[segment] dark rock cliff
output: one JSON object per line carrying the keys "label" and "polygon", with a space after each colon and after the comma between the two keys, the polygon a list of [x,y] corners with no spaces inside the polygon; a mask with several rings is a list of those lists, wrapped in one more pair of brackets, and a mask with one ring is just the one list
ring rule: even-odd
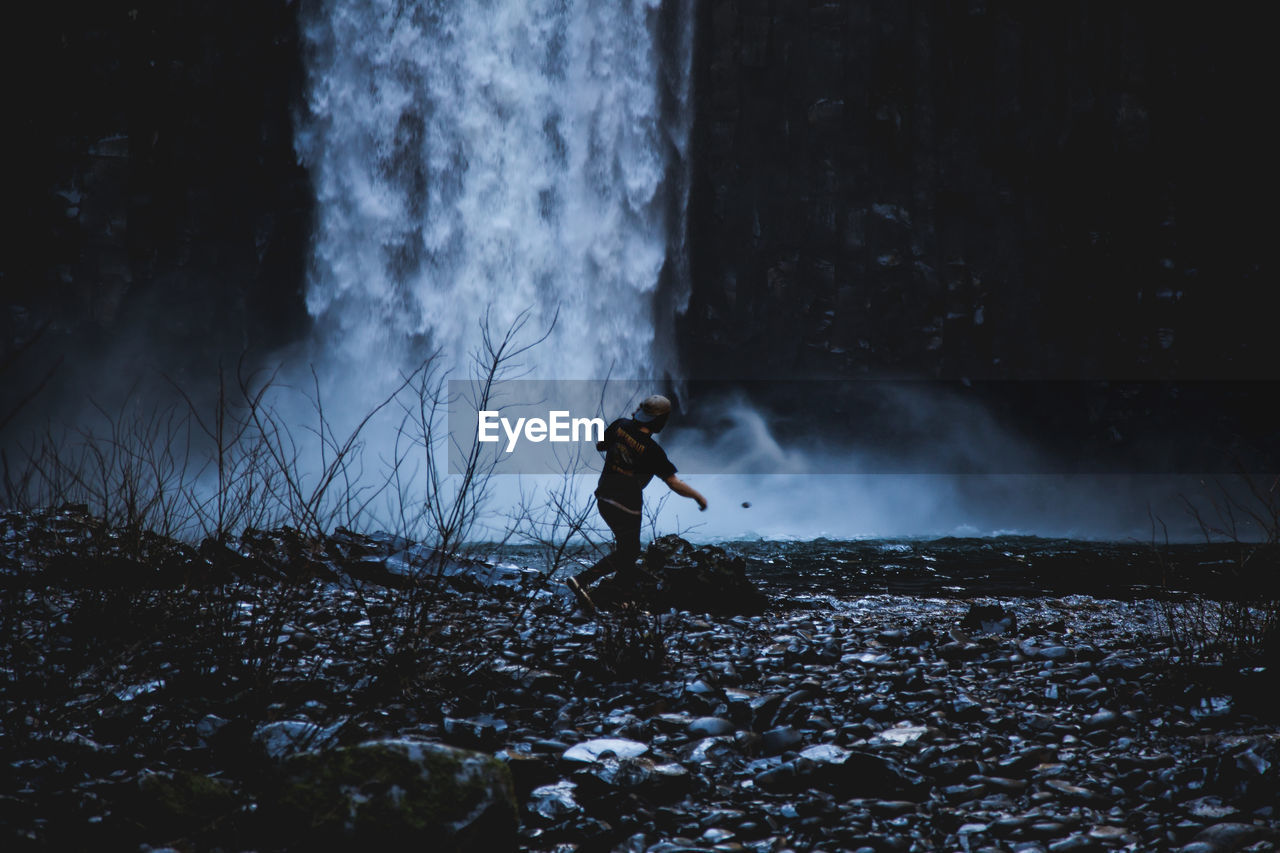
{"label": "dark rock cliff", "polygon": [[688,373],[704,376],[901,376],[1003,378],[1273,378],[1280,353],[1272,328],[1280,303],[1263,218],[1252,213],[1270,190],[1262,184],[1268,143],[1263,30],[1251,17],[1151,4],[966,2],[712,0],[702,7],[699,43],[697,153],[692,215],[694,294],[681,330]]}
{"label": "dark rock cliff", "polygon": [[131,342],[171,356],[165,367],[175,373],[208,363],[210,354],[231,353],[296,336],[306,323],[301,297],[312,196],[305,171],[297,164],[292,142],[292,114],[302,83],[294,4],[285,0],[188,0],[33,4],[34,22],[10,31],[10,88],[17,101],[7,133],[8,207],[13,212],[0,277],[8,310],[4,319],[7,344],[24,339],[49,322],[42,346],[53,352],[77,349],[90,356],[111,352],[127,374]]}
{"label": "dark rock cliff", "polygon": [[[1280,304],[1269,247],[1270,171],[1264,28],[1246,16],[1143,4],[960,2],[712,0],[697,5],[696,111],[689,235],[694,293],[677,331],[685,377],[912,377],[990,379],[1276,379],[1280,339],[1273,331]],[[25,395],[61,353],[71,352],[55,383],[73,396],[99,384],[105,364],[128,383],[161,353],[164,371],[187,384],[206,378],[212,357],[280,346],[306,333],[302,295],[314,194],[293,150],[292,121],[303,86],[296,3],[289,0],[104,1],[34,5],[35,23],[6,33],[13,120],[5,137],[10,222],[0,268],[5,354],[48,324],[40,350],[5,368],[4,396]],[[1117,408],[1106,390],[1072,407],[1098,436],[1159,408],[1096,417],[1085,409]],[[1046,412],[1034,425],[1063,422],[1059,391],[1049,386],[992,406]],[[1185,420],[1185,405],[1165,420]]]}

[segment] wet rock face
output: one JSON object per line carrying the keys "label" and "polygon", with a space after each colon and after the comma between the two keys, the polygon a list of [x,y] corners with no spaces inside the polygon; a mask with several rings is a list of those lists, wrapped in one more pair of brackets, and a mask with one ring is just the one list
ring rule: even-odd
{"label": "wet rock face", "polygon": [[[281,343],[303,332],[306,315],[301,296],[313,200],[308,178],[293,152],[293,111],[301,99],[302,71],[294,3],[196,0],[175,4],[102,1],[35,7],[10,55],[25,81],[12,89],[21,123],[8,135],[7,160],[14,165],[7,203],[16,211],[6,239],[5,302],[26,309],[0,318],[6,339],[24,339],[47,318],[55,324],[42,343],[56,353],[146,340],[169,354],[164,369],[176,375],[189,364],[205,364],[210,354]],[[131,365],[117,364],[116,371],[137,372]]]}
{"label": "wet rock face", "polygon": [[746,563],[744,559],[717,546],[695,546],[678,536],[670,535],[652,541],[644,555],[642,570],[634,572],[619,572],[597,585],[590,594],[597,605],[607,608],[617,608],[629,602],[651,610],[673,609],[722,614],[758,613],[767,605],[767,597],[746,577]]}
{"label": "wet rock face", "polygon": [[182,771],[161,773],[147,773],[138,780],[136,795],[122,797],[123,817],[147,832],[156,835],[180,835],[185,832],[210,826],[234,813],[241,805],[232,783],[206,775]]}
{"label": "wet rock face", "polygon": [[230,582],[267,583],[320,581],[348,587],[367,586],[404,590],[416,584],[444,585],[455,591],[511,596],[543,582],[540,571],[507,563],[495,565],[478,559],[448,554],[397,536],[357,534],[340,527],[328,536],[311,536],[289,526],[270,530],[246,529],[240,536],[224,542],[206,538],[198,547],[149,533],[125,535],[89,515],[87,506],[69,504],[35,513],[0,511],[0,530],[8,547],[0,559],[0,587],[49,583],[69,588],[120,586],[155,588]]}
{"label": "wet rock face", "polygon": [[[68,508],[29,524],[0,514],[5,551],[6,678],[0,681],[10,774],[0,778],[0,821],[23,845],[55,849],[297,849],[393,846],[415,836],[429,849],[482,849],[670,851],[674,850],[1073,851],[1274,851],[1280,744],[1274,723],[1235,703],[1218,685],[1169,681],[1161,611],[1152,601],[1042,595],[965,600],[923,595],[822,594],[761,580],[769,605],[760,615],[673,611],[645,615],[662,653],[649,668],[604,666],[614,613],[582,617],[553,588],[442,584],[413,623],[431,639],[415,656],[388,656],[388,627],[404,589],[348,578],[348,564],[377,557],[389,571],[408,559],[404,541],[345,533],[309,544],[282,530],[254,535],[231,550],[262,582],[161,589],[91,590],[51,582],[41,565],[58,552],[75,558],[96,529]],[[659,554],[691,569],[715,553],[666,539]],[[294,550],[332,570],[330,581],[288,565]],[[142,554],[204,561],[197,550],[151,544]]]}
{"label": "wet rock face", "polygon": [[[558,762],[561,779],[547,782],[528,798],[523,836],[534,850],[608,837],[617,850],[788,850],[792,849],[1024,851],[1180,850],[1243,849],[1241,839],[1269,851],[1277,815],[1257,786],[1271,783],[1273,738],[1251,723],[1251,735],[1219,733],[1190,702],[1157,703],[1150,694],[1160,684],[1158,674],[1132,662],[1142,607],[1075,597],[966,605],[879,596],[761,617],[689,618],[670,637],[672,663],[683,661],[684,681],[622,684],[596,711],[567,705],[577,722],[560,734],[597,733],[564,751]],[[659,767],[682,767],[690,794],[678,803],[652,781]],[[529,740],[523,748],[533,755],[552,747]],[[1206,751],[1200,737],[1220,745]]]}
{"label": "wet rock face", "polygon": [[397,739],[370,742],[345,748],[302,753],[286,760],[281,768],[282,778],[274,802],[265,805],[271,821],[292,843],[331,849],[351,849],[353,845],[389,843],[422,845],[422,849],[452,851],[514,850],[517,819],[511,776],[506,766],[491,756],[429,742]]}
{"label": "wet rock face", "polygon": [[969,611],[961,622],[959,627],[972,633],[983,634],[1016,634],[1017,622],[1016,614],[1006,610],[998,604],[982,604],[976,603],[971,605]]}
{"label": "wet rock face", "polygon": [[[696,169],[692,204],[693,292],[686,325],[685,360],[695,375],[796,375],[1092,376],[1218,376],[1269,373],[1277,350],[1264,322],[1238,313],[1253,301],[1251,263],[1269,267],[1257,223],[1215,221],[1222,213],[1243,208],[1251,177],[1268,156],[1256,108],[1266,47],[1228,18],[1174,12],[1158,19],[1119,5],[1100,10],[975,2],[910,6],[869,0],[814,4],[773,4],[750,0],[715,0],[701,5]],[[1275,316],[1278,297],[1268,294],[1266,316]]]}

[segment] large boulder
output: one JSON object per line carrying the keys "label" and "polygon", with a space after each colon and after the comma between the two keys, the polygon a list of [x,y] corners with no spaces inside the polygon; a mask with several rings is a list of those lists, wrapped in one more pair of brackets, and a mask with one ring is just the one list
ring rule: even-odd
{"label": "large boulder", "polygon": [[890,795],[916,801],[928,794],[923,777],[890,758],[863,750],[851,750],[832,744],[817,744],[804,750],[793,760],[768,768],[755,777],[755,784],[763,790],[775,792],[792,792],[815,788],[827,791],[842,798],[883,798]]}
{"label": "large boulder", "polygon": [[642,565],[635,571],[621,571],[601,582],[591,593],[596,604],[607,609],[616,609],[627,602],[648,609],[670,609],[723,614],[757,613],[767,606],[767,598],[746,576],[745,559],[718,546],[695,546],[674,534],[653,541],[645,552]]}
{"label": "large boulder", "polygon": [[167,841],[180,838],[208,840],[212,835],[229,828],[244,803],[234,784],[228,780],[182,770],[169,772],[148,772],[141,775],[136,783],[122,786],[115,804],[115,817],[121,829],[136,832],[153,841]]}
{"label": "large boulder", "polygon": [[516,842],[517,810],[510,773],[503,763],[490,755],[427,742],[395,738],[335,749],[300,753],[286,760],[281,767],[283,777],[270,805],[270,823],[288,836],[290,846],[300,849],[352,849],[369,844],[395,848],[454,852],[513,850]]}

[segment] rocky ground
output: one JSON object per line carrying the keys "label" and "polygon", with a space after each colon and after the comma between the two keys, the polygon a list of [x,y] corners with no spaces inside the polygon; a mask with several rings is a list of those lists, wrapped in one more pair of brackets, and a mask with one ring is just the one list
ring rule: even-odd
{"label": "rocky ground", "polygon": [[[422,643],[410,648],[397,638],[406,597],[402,544],[344,534],[311,544],[286,531],[250,536],[219,552],[152,541],[135,560],[84,544],[104,536],[74,511],[37,519],[5,515],[3,712],[6,777],[0,784],[0,819],[7,849],[342,849],[418,836],[428,849],[966,851],[1182,850],[1189,852],[1278,849],[1280,736],[1267,702],[1248,707],[1213,680],[1169,671],[1159,609],[1151,602],[1069,595],[984,598],[801,593],[770,581],[754,607],[744,591],[735,614],[702,597],[706,611],[619,609],[592,619],[574,612],[562,589],[518,565],[457,565],[417,615]],[[735,578],[743,567],[731,555],[669,541],[642,595],[671,593],[670,575]],[[71,565],[115,571],[132,582],[67,585]],[[144,569],[153,565],[194,582],[159,584]]]}

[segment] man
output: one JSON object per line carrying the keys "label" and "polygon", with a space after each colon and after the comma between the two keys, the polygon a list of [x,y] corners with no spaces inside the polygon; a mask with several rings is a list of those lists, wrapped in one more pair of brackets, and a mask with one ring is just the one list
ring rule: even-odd
{"label": "man", "polygon": [[621,418],[610,424],[597,448],[606,454],[596,493],[598,511],[615,536],[615,550],[588,570],[569,578],[567,583],[587,612],[593,612],[595,608],[586,592],[588,587],[605,576],[618,571],[632,572],[640,552],[640,533],[642,518],[642,491],[655,475],[675,493],[696,501],[701,512],[707,508],[707,502],[703,496],[676,476],[676,468],[652,436],[663,429],[671,410],[671,402],[660,394],[645,399],[629,418]]}

